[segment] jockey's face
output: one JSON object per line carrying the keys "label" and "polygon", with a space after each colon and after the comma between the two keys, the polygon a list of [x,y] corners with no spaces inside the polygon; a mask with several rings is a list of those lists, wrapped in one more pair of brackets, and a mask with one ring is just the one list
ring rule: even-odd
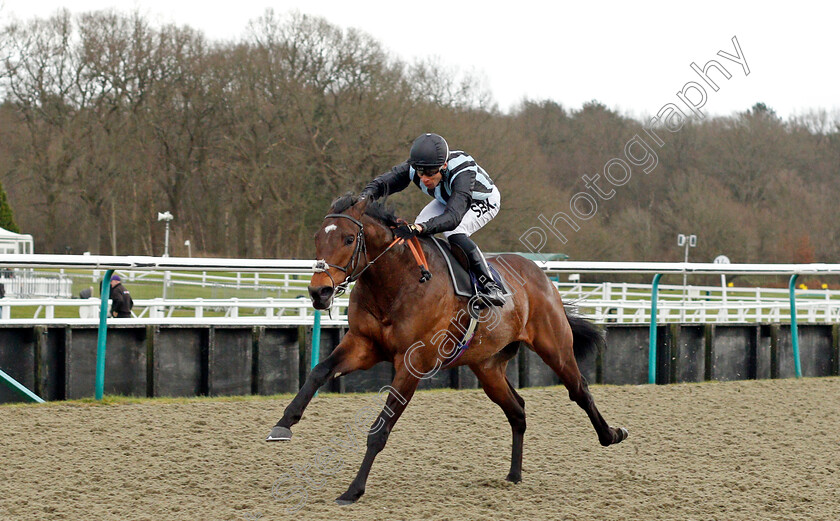
{"label": "jockey's face", "polygon": [[446,164],[445,164],[439,168],[428,170],[418,169],[418,173],[421,181],[428,190],[434,189],[440,182],[442,178],[442,170],[446,168]]}

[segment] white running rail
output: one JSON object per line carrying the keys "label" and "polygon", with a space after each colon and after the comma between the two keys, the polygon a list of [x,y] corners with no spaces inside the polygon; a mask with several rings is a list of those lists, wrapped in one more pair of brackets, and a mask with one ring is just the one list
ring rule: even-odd
{"label": "white running rail", "polygon": [[[92,283],[107,269],[115,269],[129,280],[139,281],[147,278],[170,276],[186,284],[219,284],[229,287],[279,288],[304,293],[314,262],[305,260],[239,259],[209,259],[162,257],[126,257],[59,255],[0,255],[0,267],[11,268],[68,270],[73,269],[101,270],[90,277]],[[791,319],[787,290],[772,288],[731,288],[716,286],[687,286],[684,299],[682,286],[660,285],[657,320],[663,322],[725,323],[730,322],[783,322]],[[135,301],[135,319],[121,319],[146,323],[165,323],[184,321],[312,324],[314,314],[308,299],[282,298],[245,299],[215,298],[211,299],[156,299]],[[840,264],[747,264],[675,263],[622,263],[557,261],[535,263],[550,275],[574,273],[715,274],[794,275],[840,276]],[[558,283],[557,287],[567,304],[573,302],[585,315],[603,323],[649,323],[651,286],[647,284],[612,283],[593,284]],[[7,299],[0,300],[0,317],[5,323],[11,320],[11,309],[21,305],[34,310],[31,318],[15,318],[12,322],[27,321],[40,324],[73,320],[96,322],[99,299]],[[840,291],[797,289],[797,317],[801,322],[832,323],[840,322]],[[324,320],[346,325],[346,298],[333,316]],[[79,309],[59,313],[73,318],[56,318],[56,308],[75,307]],[[217,274],[230,271],[234,276]]]}

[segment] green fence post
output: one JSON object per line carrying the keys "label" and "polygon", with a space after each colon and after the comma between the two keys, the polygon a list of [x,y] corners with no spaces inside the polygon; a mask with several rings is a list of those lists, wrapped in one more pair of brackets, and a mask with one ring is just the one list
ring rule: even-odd
{"label": "green fence post", "polygon": [[[314,319],[311,354],[311,371],[319,363],[320,353],[320,344],[321,322],[321,314],[320,310],[314,310]],[[317,396],[318,392],[317,389],[314,396]]]}
{"label": "green fence post", "polygon": [[107,327],[108,303],[110,292],[110,281],[113,274],[114,270],[107,270],[103,278],[100,295],[101,302],[100,309],[100,320],[98,334],[95,385],[95,400],[102,400],[104,391],[104,383],[105,363],[106,349]]}
{"label": "green fence post", "polygon": [[649,351],[649,376],[648,381],[651,385],[656,383],[656,369],[657,347],[657,309],[658,287],[662,274],[656,274],[653,279],[652,283],[651,306],[650,332],[649,336],[650,340]]}
{"label": "green fence post", "polygon": [[795,284],[799,274],[793,274],[790,279],[789,285],[790,307],[792,348],[795,367],[795,372],[797,379],[802,377],[800,360],[798,334],[795,303]]}
{"label": "green fence post", "polygon": [[23,385],[18,382],[4,371],[0,370],[0,379],[6,382],[9,387],[21,394],[25,397],[37,403],[44,403],[44,400],[35,394]]}

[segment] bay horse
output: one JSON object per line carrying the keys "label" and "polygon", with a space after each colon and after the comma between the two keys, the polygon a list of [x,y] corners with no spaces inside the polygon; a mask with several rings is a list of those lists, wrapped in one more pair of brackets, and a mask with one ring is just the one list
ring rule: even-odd
{"label": "bay horse", "polygon": [[[459,339],[465,326],[456,324],[452,317],[470,318],[463,313],[468,300],[454,294],[444,258],[430,242],[422,241],[432,278],[423,284],[418,282],[417,264],[407,244],[394,243],[393,227],[399,223],[393,213],[381,204],[347,195],[336,200],[315,236],[316,258],[324,260],[321,271],[314,273],[308,288],[314,309],[328,309],[338,289],[343,290],[350,281],[355,281],[348,308],[349,330],[329,356],[313,368],[302,387],[271,432],[266,441],[291,440],[291,431],[317,390],[329,380],[388,361],[394,364],[395,374],[385,406],[367,437],[366,453],[356,477],[336,502],[350,505],[364,495],[367,479],[376,455],[383,450],[391,430],[412,397],[422,377],[449,360],[439,347],[441,330]],[[609,426],[596,407],[586,382],[577,365],[575,355],[605,347],[603,336],[593,324],[566,311],[558,291],[536,263],[517,255],[503,255],[486,259],[496,267],[515,271],[515,276],[524,282],[501,308],[494,308],[501,318],[491,326],[480,322],[468,347],[451,367],[466,365],[474,372],[486,395],[502,409],[512,428],[513,439],[510,470],[506,479],[517,484],[521,480],[523,441],[526,423],[524,401],[506,377],[506,365],[523,343],[529,347],[559,376],[571,399],[586,412],[603,447],[626,440],[628,430]]]}

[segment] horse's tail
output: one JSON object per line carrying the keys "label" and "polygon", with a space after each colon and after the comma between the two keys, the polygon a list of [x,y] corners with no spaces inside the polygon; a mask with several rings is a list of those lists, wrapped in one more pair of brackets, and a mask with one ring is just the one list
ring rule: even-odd
{"label": "horse's tail", "polygon": [[576,360],[583,360],[591,353],[596,352],[600,352],[606,349],[606,343],[603,330],[590,321],[579,315],[575,309],[566,309],[566,316],[572,330],[573,336],[573,349]]}

